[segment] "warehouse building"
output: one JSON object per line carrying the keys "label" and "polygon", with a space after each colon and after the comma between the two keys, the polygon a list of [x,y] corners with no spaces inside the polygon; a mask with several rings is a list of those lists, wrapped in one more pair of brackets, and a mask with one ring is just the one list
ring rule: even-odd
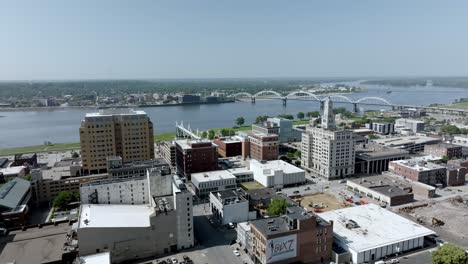
{"label": "warehouse building", "polygon": [[80,208],[80,218],[73,228],[76,230],[79,242],[79,251],[81,257],[110,250],[112,262],[116,263],[170,253],[189,248],[194,245],[193,228],[192,196],[178,176],[173,176],[171,180],[171,188],[165,188],[157,189],[151,192],[152,198],[149,204],[132,205],[116,204],[83,204]]}
{"label": "warehouse building", "polygon": [[196,194],[199,198],[207,197],[211,192],[215,192],[232,189],[236,189],[237,185],[237,178],[231,173],[227,170],[218,170],[214,171],[211,171],[199,173],[192,173],[192,183],[195,188]]}
{"label": "warehouse building", "polygon": [[306,181],[305,176],[305,171],[297,167],[286,162],[281,160],[263,161],[254,160],[250,160],[250,170],[253,171],[255,180],[264,186],[268,188],[282,188],[285,186],[304,183]]}
{"label": "warehouse building", "polygon": [[411,185],[402,178],[393,177],[385,175],[376,175],[378,176],[373,176],[356,179],[347,179],[347,188],[379,201],[381,204],[386,205],[394,206],[412,202],[414,197]]}
{"label": "warehouse building", "polygon": [[349,252],[349,257],[348,261],[354,264],[367,263],[376,261],[388,256],[392,256],[424,247],[424,237],[435,234],[435,232],[376,205],[372,204],[365,205],[352,207],[326,212],[319,214],[327,221],[333,221],[334,242],[343,249]]}

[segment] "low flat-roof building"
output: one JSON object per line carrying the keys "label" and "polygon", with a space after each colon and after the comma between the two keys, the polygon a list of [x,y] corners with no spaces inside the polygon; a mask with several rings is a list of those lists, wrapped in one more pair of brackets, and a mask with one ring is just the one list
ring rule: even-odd
{"label": "low flat-roof building", "polygon": [[0,168],[0,174],[2,174],[4,180],[6,181],[13,178],[18,177],[25,177],[28,171],[27,167],[23,166],[14,166],[12,167]]}
{"label": "low flat-roof building", "polygon": [[388,162],[396,160],[401,160],[409,157],[409,152],[405,150],[391,148],[371,142],[370,143],[364,144],[355,145],[355,173],[358,174],[360,173],[369,175],[375,173],[380,173],[388,170]]}
{"label": "low flat-roof building", "polygon": [[424,243],[424,237],[435,234],[435,232],[376,205],[372,204],[357,206],[321,213],[320,216],[327,221],[333,221],[334,242],[346,251],[350,252],[351,258],[349,261],[355,264],[374,262],[387,256],[391,256],[423,247]]}
{"label": "low flat-roof building", "polygon": [[222,190],[224,191],[210,193],[210,205],[211,211],[215,218],[219,220],[221,224],[226,225],[230,223],[237,223],[257,219],[257,212],[252,210],[251,212],[249,209],[249,202],[243,196],[243,195],[235,190]]}
{"label": "low flat-roof building", "polygon": [[212,192],[216,192],[224,190],[235,189],[237,188],[237,178],[231,173],[227,170],[215,170],[217,171],[212,171],[197,173],[192,173],[192,184],[194,185],[197,196],[202,197],[206,197]]}
{"label": "low flat-roof building", "polygon": [[64,263],[72,263],[76,258],[77,251],[76,242],[69,234],[71,233],[71,227],[68,222],[56,224],[44,224],[40,227],[28,228],[24,230],[18,230],[10,231],[8,235],[0,237],[0,248],[2,248],[0,255],[0,263],[30,264],[33,263],[47,264]]}
{"label": "low flat-roof building", "polygon": [[15,226],[24,225],[27,220],[27,216],[29,209],[28,204],[31,198],[31,191],[30,189],[31,185],[29,181],[19,178],[15,178],[0,187],[0,210],[2,221],[6,226]]}
{"label": "low flat-roof building", "polygon": [[123,163],[121,157],[107,157],[107,172],[111,178],[129,178],[146,176],[146,170],[153,168],[161,168],[165,167],[168,174],[172,173],[171,172],[169,165],[164,159],[158,158],[150,160],[140,161],[136,161],[125,163]]}
{"label": "low flat-roof building", "polygon": [[14,155],[14,160],[11,166],[30,166],[34,169],[37,165],[37,154],[35,153],[26,153],[24,154],[18,154]]}
{"label": "low flat-roof building", "polygon": [[446,182],[447,186],[463,186],[465,183],[465,179],[467,171],[468,170],[464,167],[455,165],[447,164],[439,164],[442,166],[446,168]]}
{"label": "low flat-roof building", "polygon": [[447,185],[446,174],[446,167],[433,163],[415,159],[411,159],[409,160],[405,160],[391,161],[389,164],[389,172],[405,177],[411,180],[416,181],[430,185],[435,186],[439,184]]}
{"label": "low flat-roof building", "polygon": [[303,183],[305,182],[305,171],[302,169],[281,160],[264,161],[260,161],[252,159],[250,162],[250,170],[253,171],[255,180],[264,186],[270,188],[282,188],[285,186]]}
{"label": "low flat-roof building", "polygon": [[333,240],[333,223],[325,221],[320,217],[314,214],[308,212],[296,204],[293,204],[286,209],[286,214],[278,217],[269,218],[252,221],[250,223],[252,238],[252,246],[246,248],[251,248],[251,252],[254,262],[263,264],[270,263],[322,263],[330,260]]}
{"label": "low flat-roof building", "polygon": [[468,159],[454,159],[456,160],[451,160],[447,161],[447,164],[463,167],[468,170]]}
{"label": "low flat-roof building", "polygon": [[423,136],[404,136],[400,137],[383,138],[372,140],[375,142],[382,145],[389,147],[406,150],[411,153],[420,152],[424,151],[424,147],[425,145],[438,143],[442,140],[440,138],[436,138]]}
{"label": "low flat-roof building", "polygon": [[462,146],[446,143],[439,143],[437,144],[425,145],[424,150],[424,154],[426,155],[430,155],[444,157],[444,156],[450,159],[455,158],[461,158],[463,154],[462,150]]}
{"label": "low flat-roof building", "polygon": [[254,173],[250,170],[246,168],[242,167],[240,168],[233,168],[226,170],[236,177],[236,182],[238,186],[242,183],[246,182],[250,182],[254,181]]}
{"label": "low flat-roof building", "polygon": [[403,204],[413,202],[414,197],[411,184],[407,182],[402,178],[393,177],[388,175],[377,175],[355,179],[347,179],[347,188],[360,193],[366,196],[374,199],[378,201],[383,205],[395,206]]}

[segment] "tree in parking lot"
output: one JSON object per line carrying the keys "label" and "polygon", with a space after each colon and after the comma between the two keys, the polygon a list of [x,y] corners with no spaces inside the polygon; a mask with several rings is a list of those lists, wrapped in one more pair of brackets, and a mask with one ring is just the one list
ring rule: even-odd
{"label": "tree in parking lot", "polygon": [[73,202],[77,202],[80,201],[80,196],[79,192],[65,191],[61,191],[58,196],[54,199],[53,204],[54,207],[57,207],[61,209],[65,208],[67,205]]}
{"label": "tree in parking lot", "polygon": [[278,216],[284,214],[286,211],[287,205],[288,205],[286,200],[284,199],[272,199],[272,200],[268,208],[267,209],[267,214],[270,216]]}
{"label": "tree in parking lot", "polygon": [[431,259],[431,263],[434,264],[457,264],[459,263],[464,264],[468,264],[468,255],[462,248],[458,247],[453,244],[449,243],[445,243],[437,249],[436,250],[432,252]]}

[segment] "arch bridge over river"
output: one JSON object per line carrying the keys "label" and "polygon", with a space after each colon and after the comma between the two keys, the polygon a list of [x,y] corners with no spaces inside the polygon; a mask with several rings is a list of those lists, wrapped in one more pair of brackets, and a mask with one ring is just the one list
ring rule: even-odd
{"label": "arch bridge over river", "polygon": [[314,101],[319,102],[322,106],[325,99],[329,97],[332,101],[337,103],[352,104],[354,112],[358,112],[359,105],[364,105],[385,106],[390,107],[395,110],[410,108],[419,109],[423,109],[429,112],[464,115],[468,114],[468,110],[462,109],[457,109],[438,107],[434,107],[418,105],[403,105],[395,104],[381,97],[364,97],[354,100],[344,95],[336,94],[321,96],[315,94],[307,91],[298,91],[292,92],[286,95],[272,90],[266,90],[251,94],[243,91],[229,96],[237,100],[247,99],[254,103],[255,103],[256,99],[264,99],[281,100],[284,106],[286,105],[288,100],[301,100]]}

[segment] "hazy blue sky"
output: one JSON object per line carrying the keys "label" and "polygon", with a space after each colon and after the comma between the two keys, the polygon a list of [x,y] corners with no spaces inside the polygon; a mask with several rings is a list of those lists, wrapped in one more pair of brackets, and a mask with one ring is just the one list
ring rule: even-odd
{"label": "hazy blue sky", "polygon": [[160,78],[251,77],[296,77],[361,76],[468,75],[468,1],[431,0],[375,1],[344,0],[300,1],[205,0],[179,1],[175,0],[161,1],[76,0],[72,1],[59,0],[55,1],[41,0],[22,1],[18,0],[0,0],[0,80],[31,79]]}

